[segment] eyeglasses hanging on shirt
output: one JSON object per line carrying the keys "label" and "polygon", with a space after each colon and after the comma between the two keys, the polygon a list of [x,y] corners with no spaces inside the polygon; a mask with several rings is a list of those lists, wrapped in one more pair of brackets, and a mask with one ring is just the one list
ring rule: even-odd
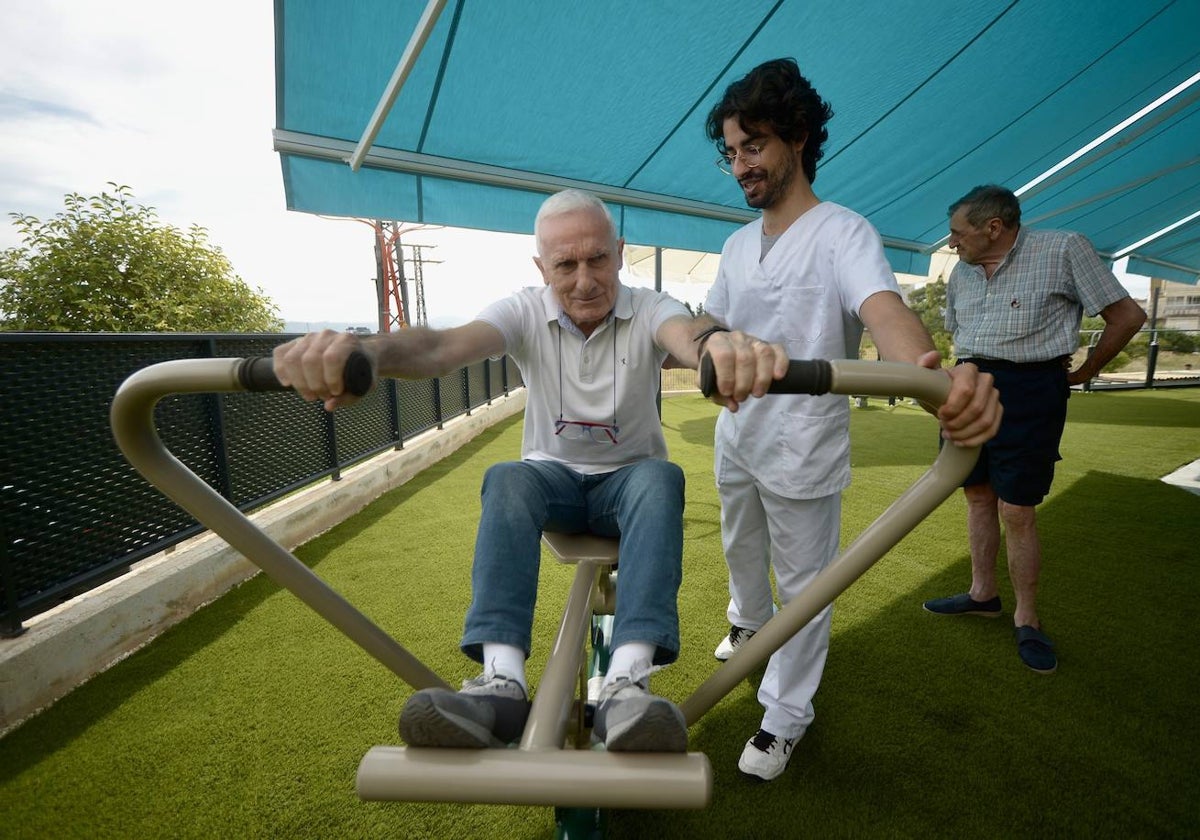
{"label": "eyeglasses hanging on shirt", "polygon": [[558,358],[560,393],[560,409],[559,416],[555,423],[555,435],[564,439],[603,444],[619,444],[619,428],[616,415],[617,399],[617,367],[616,363],[617,347],[617,322],[614,316],[612,321],[613,343],[613,419],[611,424],[585,421],[570,420],[564,419],[563,401],[562,334],[562,326],[558,323]]}

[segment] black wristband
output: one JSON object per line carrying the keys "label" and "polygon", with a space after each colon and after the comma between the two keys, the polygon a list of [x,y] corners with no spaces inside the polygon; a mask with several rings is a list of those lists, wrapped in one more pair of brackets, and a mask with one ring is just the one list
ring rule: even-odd
{"label": "black wristband", "polygon": [[718,325],[713,325],[703,331],[694,337],[694,341],[700,343],[697,351],[698,355],[702,355],[704,346],[708,338],[714,334],[720,332],[729,332],[728,328]]}

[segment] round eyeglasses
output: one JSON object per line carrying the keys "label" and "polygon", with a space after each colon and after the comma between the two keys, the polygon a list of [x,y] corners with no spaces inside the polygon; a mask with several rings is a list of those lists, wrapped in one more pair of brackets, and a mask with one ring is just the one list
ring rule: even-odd
{"label": "round eyeglasses", "polygon": [[750,145],[744,147],[742,151],[732,153],[727,151],[719,156],[716,161],[717,167],[726,174],[733,174],[732,169],[734,161],[739,160],[748,168],[756,168],[761,162],[762,146]]}

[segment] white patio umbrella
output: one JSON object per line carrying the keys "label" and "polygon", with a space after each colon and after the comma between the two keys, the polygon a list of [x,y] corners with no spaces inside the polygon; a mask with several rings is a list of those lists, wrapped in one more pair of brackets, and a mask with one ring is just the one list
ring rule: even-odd
{"label": "white patio umbrella", "polygon": [[634,276],[647,279],[656,279],[656,251],[661,252],[661,282],[672,283],[710,285],[714,282],[719,262],[719,254],[696,251],[666,248],[659,249],[653,246],[627,245],[624,251],[625,268]]}

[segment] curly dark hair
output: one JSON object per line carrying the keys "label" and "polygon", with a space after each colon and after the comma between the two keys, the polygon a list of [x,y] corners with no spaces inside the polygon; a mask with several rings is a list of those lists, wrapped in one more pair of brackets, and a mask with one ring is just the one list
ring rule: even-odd
{"label": "curly dark hair", "polygon": [[785,142],[806,141],[802,154],[802,167],[810,183],[815,182],[817,162],[824,154],[822,146],[829,137],[825,125],[834,116],[831,106],[821,98],[810,82],[802,75],[795,58],[780,58],[763,63],[729,86],[720,101],[709,113],[706,124],[707,134],[721,153],[725,152],[723,129],[725,120],[736,117],[741,128],[749,133],[753,127],[766,125]]}

